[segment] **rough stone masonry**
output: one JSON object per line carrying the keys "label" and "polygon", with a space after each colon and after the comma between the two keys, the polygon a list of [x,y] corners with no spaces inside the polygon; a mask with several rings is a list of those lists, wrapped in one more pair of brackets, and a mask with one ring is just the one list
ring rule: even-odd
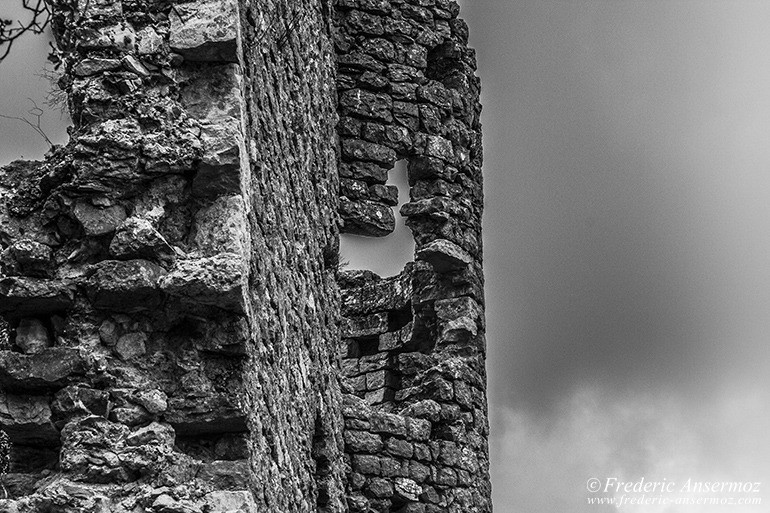
{"label": "rough stone masonry", "polygon": [[[490,512],[481,229],[482,197],[479,86],[467,28],[451,0],[52,0],[54,30],[65,72],[61,81],[73,120],[69,142],[38,162],[18,161],[0,169],[0,311],[5,319],[0,354],[0,422],[13,444],[10,472],[1,477],[9,496],[0,502],[0,512],[232,513],[239,512]],[[394,278],[339,268],[339,233],[383,237],[394,230],[397,195],[387,176],[397,160],[407,160],[411,199],[400,211],[415,236],[415,260]]]}

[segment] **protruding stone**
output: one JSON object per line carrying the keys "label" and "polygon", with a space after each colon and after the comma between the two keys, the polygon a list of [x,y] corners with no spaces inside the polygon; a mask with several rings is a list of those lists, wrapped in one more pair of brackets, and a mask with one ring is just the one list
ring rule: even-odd
{"label": "protruding stone", "polygon": [[149,71],[143,63],[133,55],[125,55],[121,61],[121,63],[125,69],[129,71],[134,73],[142,78],[146,78],[151,75]]}
{"label": "protruding stone", "polygon": [[480,305],[470,297],[453,298],[435,301],[436,314],[440,324],[440,333],[438,339],[438,344],[455,343],[467,343],[475,337],[483,326],[483,311]]}
{"label": "protruding stone", "polygon": [[168,407],[168,399],[165,393],[160,390],[155,389],[153,390],[144,390],[140,391],[135,395],[134,399],[151,414],[157,414],[166,411]]}
{"label": "protruding stone", "polygon": [[48,347],[52,346],[52,341],[48,330],[41,320],[36,318],[23,318],[20,322],[16,329],[16,333],[15,344],[26,354],[31,354],[38,353]]}
{"label": "protruding stone", "polygon": [[238,28],[239,18],[237,4],[232,0],[199,0],[194,2],[176,5],[170,15],[170,29],[169,44],[172,50],[184,56],[186,60],[197,61],[238,62],[236,39],[238,35]]}
{"label": "protruding stone", "polygon": [[472,261],[471,255],[454,243],[445,239],[437,239],[425,245],[418,250],[417,254],[417,258],[429,262],[438,273],[444,273],[459,270],[468,266]]}
{"label": "protruding stone", "polygon": [[30,444],[55,445],[59,439],[59,434],[52,422],[48,396],[12,395],[0,390],[0,423],[15,443]]}
{"label": "protruding stone", "polygon": [[146,351],[146,347],[145,345],[147,338],[146,334],[139,332],[125,334],[119,338],[114,348],[115,353],[123,360],[129,360],[137,356],[143,355]]}
{"label": "protruding stone", "polygon": [[110,244],[110,253],[117,259],[143,259],[166,263],[174,262],[175,254],[173,249],[165,239],[152,225],[148,220],[133,217],[126,220],[117,230]]}
{"label": "protruding stone", "polygon": [[245,296],[247,284],[243,260],[240,255],[227,253],[206,258],[191,260],[178,260],[170,273],[161,279],[160,285],[162,290],[170,295],[192,303],[215,306],[237,312],[243,312],[246,300]]}
{"label": "protruding stone", "polygon": [[342,333],[342,337],[347,338],[358,338],[381,334],[386,332],[388,328],[388,317],[387,313],[378,313],[365,316],[352,317],[343,319]]}
{"label": "protruding stone", "polygon": [[418,502],[420,494],[422,494],[422,487],[412,480],[407,478],[397,477],[394,482],[394,487],[395,495],[402,500],[412,502]]}
{"label": "protruding stone", "polygon": [[52,262],[52,251],[50,247],[44,244],[29,239],[17,240],[9,246],[8,250],[10,255],[18,266],[18,270],[26,275],[43,276],[48,272]]}
{"label": "protruding stone", "polygon": [[125,210],[119,205],[104,208],[96,207],[86,202],[78,202],[75,207],[73,212],[76,218],[82,225],[86,235],[93,236],[98,236],[113,232],[127,217]]}
{"label": "protruding stone", "polygon": [[340,201],[339,211],[344,223],[342,230],[345,233],[369,236],[385,236],[391,233],[395,230],[395,217],[392,210],[389,206],[374,202],[368,201],[353,201],[341,196]]}
{"label": "protruding stone", "polygon": [[46,314],[67,309],[71,306],[74,299],[74,291],[72,285],[59,280],[47,280],[34,278],[16,277],[9,277],[0,280],[0,313],[15,317]]}
{"label": "protruding stone", "polygon": [[213,393],[199,397],[171,397],[168,402],[168,409],[165,413],[164,417],[175,429],[178,435],[186,436],[208,434],[246,431],[246,420],[243,412],[235,400],[230,394],[218,393]]}
{"label": "protruding stone", "polygon": [[158,280],[163,275],[163,271],[157,264],[144,260],[130,260],[128,261],[104,261],[97,264],[95,274],[89,278],[86,289],[93,305],[98,308],[121,311],[137,311],[151,309],[157,306],[161,300],[158,288]]}
{"label": "protruding stone", "polygon": [[227,461],[217,460],[203,465],[198,473],[197,478],[209,484],[216,489],[229,490],[243,490],[248,489],[250,470],[247,460],[233,461]]}
{"label": "protruding stone", "polygon": [[345,158],[352,160],[360,160],[372,162],[382,165],[389,168],[395,164],[397,156],[395,151],[385,146],[378,144],[355,139],[345,139],[342,143],[342,153]]}
{"label": "protruding stone", "polygon": [[117,342],[120,334],[118,325],[110,319],[106,319],[106,320],[102,322],[99,328],[99,336],[102,342],[106,345],[111,347],[115,345]]}
{"label": "protruding stone", "polygon": [[51,409],[55,418],[56,425],[61,427],[65,423],[75,417],[94,415],[106,417],[109,407],[109,392],[102,390],[98,390],[81,386],[67,386],[56,393],[53,401],[51,405]]}
{"label": "protruding stone", "polygon": [[52,347],[31,355],[23,355],[9,351],[0,351],[0,384],[10,390],[30,390],[57,389],[67,385],[69,380],[74,380],[85,375],[91,366],[86,357],[77,349],[61,347]]}
{"label": "protruding stone", "polygon": [[208,513],[250,513],[258,510],[250,491],[216,491],[208,494],[204,497],[206,504]]}

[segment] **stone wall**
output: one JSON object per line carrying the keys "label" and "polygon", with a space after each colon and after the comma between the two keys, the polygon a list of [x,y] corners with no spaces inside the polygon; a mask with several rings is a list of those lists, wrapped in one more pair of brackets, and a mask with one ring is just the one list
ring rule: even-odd
{"label": "stone wall", "polygon": [[[12,470],[2,478],[11,498],[0,501],[0,511],[112,512],[363,511],[489,511],[480,222],[482,204],[478,88],[466,29],[451,1],[317,0],[55,0],[53,24],[65,71],[63,81],[73,121],[70,143],[39,162],[18,161],[0,170],[0,311],[7,323],[0,341],[0,424],[13,441]],[[382,279],[368,271],[339,272],[338,231],[381,236],[393,230],[394,189],[385,183],[395,160],[408,159],[412,201],[402,209],[417,243],[417,260],[396,277]]]}
{"label": "stone wall", "polygon": [[395,228],[395,190],[386,184],[388,172],[401,158],[407,160],[411,199],[400,210],[415,238],[417,260],[396,277],[382,278],[368,271],[350,271],[341,274],[343,327],[340,352],[343,381],[347,391],[344,413],[351,511],[435,512],[440,511],[490,511],[484,357],[485,353],[481,229],[482,197],[479,87],[474,52],[467,48],[468,26],[458,18],[459,5],[449,0],[410,0],[370,1],[336,0],[335,44],[338,67],[340,159],[340,211],[343,232],[369,236],[385,236]]}

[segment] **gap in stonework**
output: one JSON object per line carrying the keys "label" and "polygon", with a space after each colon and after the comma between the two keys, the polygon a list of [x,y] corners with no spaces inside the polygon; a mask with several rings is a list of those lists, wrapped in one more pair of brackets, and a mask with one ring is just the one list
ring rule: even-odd
{"label": "gap in stonework", "polygon": [[388,173],[388,185],[397,185],[399,205],[394,208],[396,223],[394,232],[384,237],[370,237],[348,234],[341,234],[340,239],[340,263],[347,263],[343,269],[347,270],[368,269],[382,277],[397,276],[404,268],[407,263],[413,261],[415,244],[411,231],[405,224],[405,218],[399,213],[402,206],[409,201],[409,189],[406,160],[401,160],[396,163],[394,168]]}

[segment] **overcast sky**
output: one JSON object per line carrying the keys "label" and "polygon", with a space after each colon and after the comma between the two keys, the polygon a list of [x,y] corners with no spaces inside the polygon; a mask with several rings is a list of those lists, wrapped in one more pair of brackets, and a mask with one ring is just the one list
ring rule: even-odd
{"label": "overcast sky", "polygon": [[[486,195],[485,236],[493,489],[496,513],[573,513],[617,511],[610,507],[587,505],[586,479],[738,481],[761,481],[765,506],[652,506],[623,508],[630,513],[761,512],[770,501],[770,410],[770,23],[770,2],[742,0],[698,1],[466,0],[462,14],[470,23],[472,44],[477,48],[483,85]],[[43,66],[45,42],[40,38],[0,71],[0,113],[23,114],[25,96],[43,99],[48,85],[29,78]],[[0,161],[39,156],[46,146],[22,126],[0,120]],[[377,259],[396,261],[411,250],[406,230],[395,252],[382,259],[383,241],[372,256],[352,249],[351,267]],[[58,114],[50,113],[43,120],[56,125]],[[62,130],[50,129],[62,141]]]}

